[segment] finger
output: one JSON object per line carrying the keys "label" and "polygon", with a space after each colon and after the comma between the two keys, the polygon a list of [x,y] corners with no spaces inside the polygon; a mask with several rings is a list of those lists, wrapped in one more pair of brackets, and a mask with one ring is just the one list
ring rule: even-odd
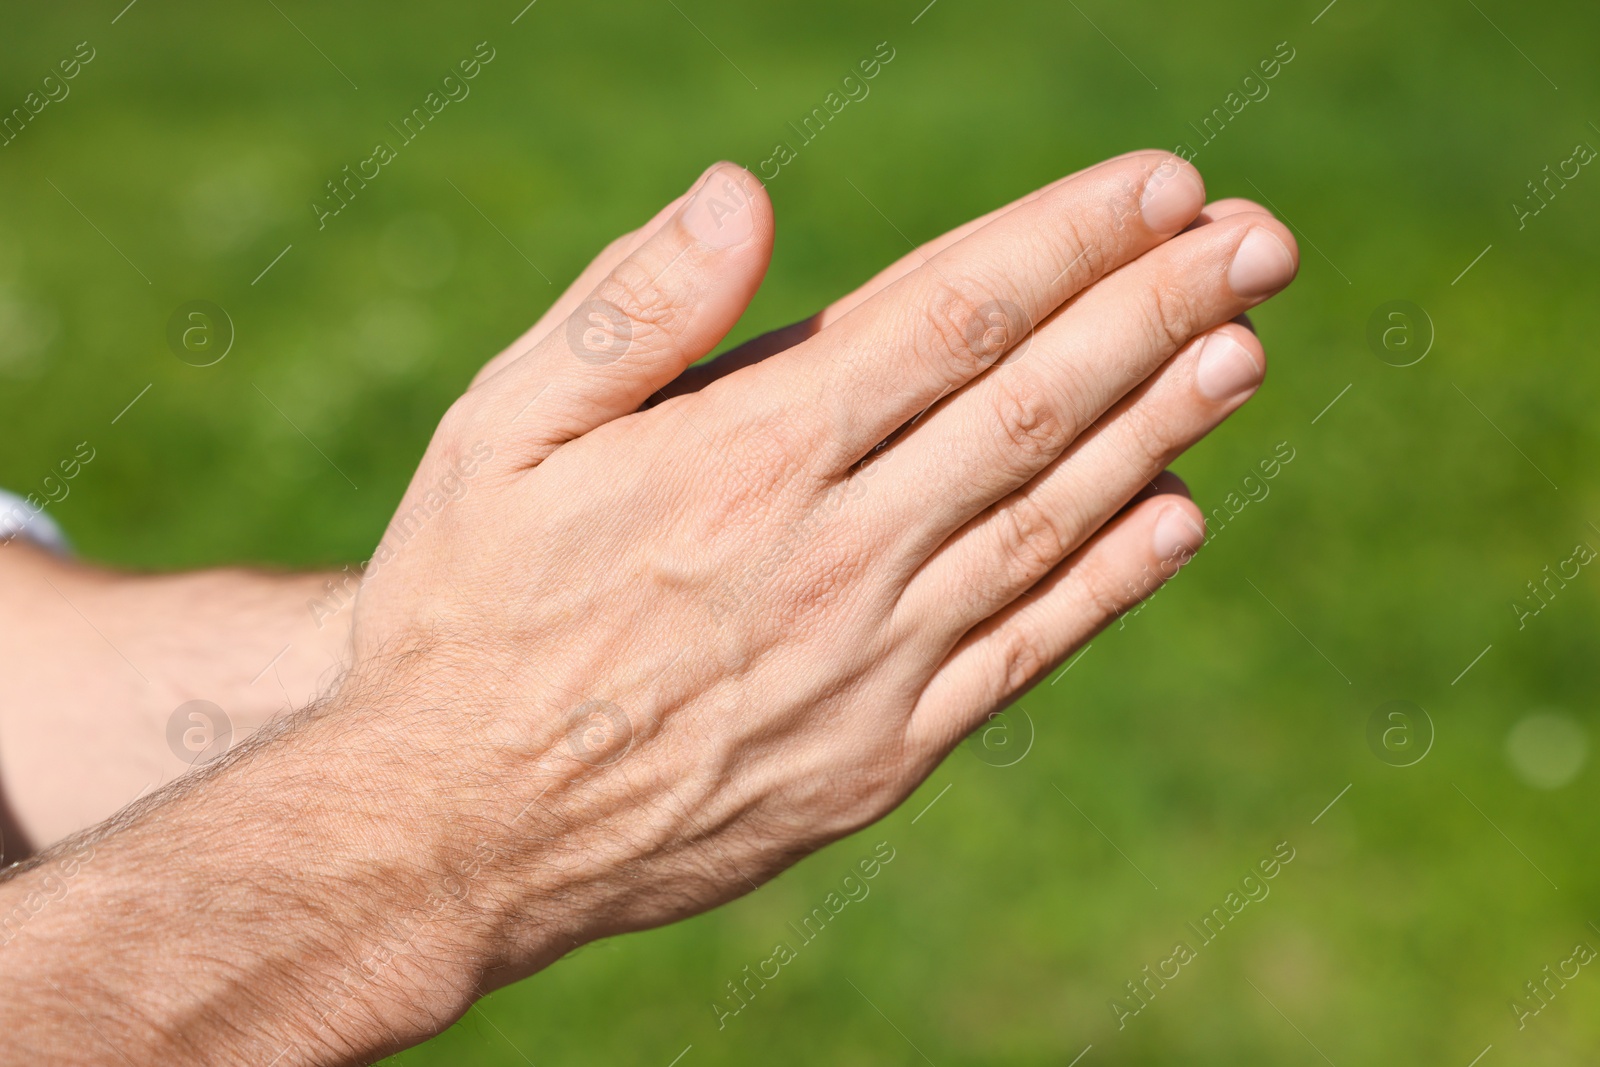
{"label": "finger", "polygon": [[759,285],[770,258],[773,231],[770,201],[755,178],[731,163],[712,168],[674,217],[611,270],[561,324],[487,383],[474,403],[479,416],[519,434],[513,454],[528,466],[543,460],[555,447],[613,419],[634,412],[652,394],[713,348],[736,323]]}
{"label": "finger", "polygon": [[[810,318],[753,339],[707,365],[692,367],[663,390],[667,397],[697,391],[709,382],[798,343],[927,260],[926,259],[1016,207],[1084,172],[1079,171],[966,223],[915,249],[847,295]],[[610,242],[558,299],[525,333],[482,368],[472,381],[474,388],[541,340],[556,323],[563,322],[602,278],[670,218],[691,193],[686,192],[657,213],[647,224]]]}
{"label": "finger", "polygon": [[[1095,168],[1086,168],[1050,184],[970,222],[932,240],[911,253],[906,254],[876,274],[857,290],[835,301],[813,317],[819,330],[823,330],[847,315],[862,304],[946,249],[1000,217],[1036,200],[1057,187]],[[1233,197],[1208,203],[1190,225],[1189,230],[1243,211],[1255,211],[1260,214],[1271,214],[1258,203]]]}
{"label": "finger", "polygon": [[[881,510],[884,526],[905,542],[911,558],[921,560],[974,515],[1027,482],[1059,456],[1113,404],[1197,335],[1229,320],[1289,283],[1298,267],[1288,229],[1266,216],[1242,213],[1173,239],[1095,286],[1040,328],[1020,355],[951,398],[895,443],[879,463],[892,490]],[[1139,486],[1123,476],[1116,483],[1127,499]]]}
{"label": "finger", "polygon": [[1059,564],[1022,599],[976,627],[964,637],[937,670],[913,712],[907,737],[924,751],[946,752],[987,718],[1044,677],[1115,618],[1153,594],[1195,554],[1204,542],[1203,516],[1192,502],[1181,496],[1162,495],[1141,504],[1115,519],[1068,559]]}
{"label": "finger", "polygon": [[1199,174],[1174,156],[1151,151],[1100,166],[1001,216],[948,248],[847,315],[818,338],[835,356],[821,374],[804,352],[812,341],[765,362],[777,388],[795,399],[817,430],[821,465],[843,469],[935,401],[987,369],[1070,296],[1177,233],[1198,214],[1205,196]]}
{"label": "finger", "polygon": [[569,286],[551,307],[521,336],[479,370],[468,389],[479,386],[529,350],[547,335],[555,325],[564,322],[595,287],[646,240],[672,218],[692,193],[692,187],[660,211],[643,227],[625,234],[609,243]]}
{"label": "finger", "polygon": [[825,308],[818,317],[818,328],[824,328],[840,319],[877,293],[924,265],[932,258],[998,219],[1053,192],[1066,183],[1105,165],[1149,154],[1144,152],[1134,152],[1069,174],[977,218],[973,219],[918,247],[875,275],[856,290]]}
{"label": "finger", "polygon": [[930,258],[1016,208],[1031,201],[1092,168],[1085,168],[965,223],[918,247],[879,272],[852,292],[805,319],[754,338],[707,363],[688,368],[680,377],[664,388],[659,400],[697,391],[729,374],[793,347],[839,319],[874,295],[926,263]]}
{"label": "finger", "polygon": [[[878,273],[853,292],[829,305],[816,317],[818,329],[825,328],[843,317],[871,297],[926,263],[931,258],[997,219],[1024,205],[1029,204],[1069,181],[1096,168],[1085,168],[958,227],[924,244]],[[1270,214],[1266,209],[1245,199],[1228,198],[1207,204],[1189,228],[1195,227],[1247,210]]]}
{"label": "finger", "polygon": [[[662,391],[661,399],[697,391],[717,380],[796,345],[840,319],[850,311],[926,262],[931,257],[992,221],[1077,175],[1080,171],[963,225],[921,246],[883,270],[855,290],[808,318],[754,338],[710,361],[689,368]],[[1188,229],[1192,229],[1245,210],[1269,213],[1254,202],[1235,198],[1212,202]]]}
{"label": "finger", "polygon": [[1167,465],[1219,425],[1253,395],[1262,381],[1266,359],[1258,338],[1231,322],[1196,339],[1156,375],[1105,415],[1095,427],[1026,486],[990,507],[947,541],[914,576],[900,599],[908,619],[922,619],[933,613],[948,620],[948,639],[953,641],[969,627],[999,611],[1030,588],[1126,505],[1141,488],[1170,487],[1174,477],[1161,475]]}

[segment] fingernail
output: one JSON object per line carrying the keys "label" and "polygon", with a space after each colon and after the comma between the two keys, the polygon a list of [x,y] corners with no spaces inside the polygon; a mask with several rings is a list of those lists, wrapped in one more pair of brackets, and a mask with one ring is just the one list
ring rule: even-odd
{"label": "fingernail", "polygon": [[1295,272],[1294,260],[1288,249],[1278,237],[1269,230],[1258,227],[1251,230],[1239,247],[1228,272],[1228,281],[1234,292],[1241,297],[1263,296],[1281,289],[1291,281]]}
{"label": "fingernail", "polygon": [[751,198],[747,183],[755,180],[745,172],[727,166],[717,168],[710,174],[683,209],[681,217],[685,229],[701,243],[715,249],[725,249],[740,244],[751,236],[754,226]]}
{"label": "fingernail", "polygon": [[1225,332],[1217,332],[1208,337],[1203,344],[1196,371],[1196,383],[1201,394],[1212,401],[1221,402],[1230,400],[1243,393],[1255,391],[1262,379],[1262,370],[1250,352]]}
{"label": "fingernail", "polygon": [[1204,205],[1204,186],[1198,175],[1191,167],[1175,164],[1170,168],[1162,166],[1148,179],[1141,197],[1141,215],[1147,227],[1155,233],[1176,233],[1196,217]]}
{"label": "fingernail", "polygon": [[1163,511],[1156,524],[1153,539],[1153,547],[1157,559],[1163,562],[1183,557],[1182,562],[1186,562],[1204,543],[1204,530],[1188,513],[1186,509],[1178,505],[1172,505]]}

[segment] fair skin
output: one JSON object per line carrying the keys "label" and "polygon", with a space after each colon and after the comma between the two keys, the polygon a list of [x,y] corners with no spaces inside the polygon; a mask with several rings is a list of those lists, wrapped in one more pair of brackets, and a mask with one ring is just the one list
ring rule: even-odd
{"label": "fair skin", "polygon": [[[364,582],[350,633],[350,665],[328,697],[94,831],[51,850],[0,886],[0,918],[23,916],[0,958],[17,999],[0,1007],[20,1054],[85,1061],[362,1063],[438,1033],[479,997],[596,938],[675,921],[747,892],[808,853],[885,815],[966,735],[1131,603],[1124,589],[1170,573],[1203,539],[1198,509],[1158,479],[1167,463],[1243,403],[1259,384],[1265,360],[1252,333],[1231,321],[1290,282],[1298,265],[1287,229],[1250,205],[1200,215],[1204,188],[1191,168],[1159,153],[1135,153],[1055,184],[929,250],[768,358],[646,407],[733,326],[765,272],[774,223],[763,190],[744,172],[724,165],[576,287],[579,296],[487,369],[444,418]],[[445,506],[431,502],[463,475],[470,483]]]}
{"label": "fair skin", "polygon": [[237,736],[247,734],[277,715],[305,706],[337,678],[347,660],[348,624],[316,627],[305,605],[322,592],[321,576],[273,574],[233,569],[170,575],[128,575],[60,558],[20,541],[0,546],[0,587],[5,589],[5,670],[0,673],[0,854],[8,862],[25,857],[32,849],[99,822],[138,796],[147,794],[189,770],[195,757],[167,745],[168,719],[187,701],[203,699],[225,708]]}
{"label": "fair skin", "polygon": [[[349,661],[351,571],[299,574],[223,569],[168,575],[129,575],[48,554],[21,541],[0,547],[0,584],[8,593],[0,620],[10,668],[0,675],[0,863],[23,859],[41,846],[98,823],[128,803],[191,770],[199,753],[170,745],[169,723],[177,717],[180,731],[194,724],[178,711],[191,700],[207,700],[226,711],[236,743],[269,721],[312,703],[338,680]],[[688,392],[814,335],[936,253],[1000,215],[1009,205],[923,245],[811,318],[747,342],[712,362],[690,368],[646,402]],[[577,309],[595,285],[668,220],[688,196],[670,202],[649,224],[614,241],[530,329],[478,374],[480,381],[539,341]],[[1242,199],[1209,204],[1197,224],[1263,208]],[[1144,492],[1185,493],[1180,482],[1166,474]]]}

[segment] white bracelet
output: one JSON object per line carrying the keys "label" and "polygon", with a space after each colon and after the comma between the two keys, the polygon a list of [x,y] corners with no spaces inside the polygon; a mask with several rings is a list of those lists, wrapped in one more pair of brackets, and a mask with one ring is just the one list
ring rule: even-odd
{"label": "white bracelet", "polygon": [[71,547],[59,525],[41,507],[37,508],[26,499],[0,489],[0,543],[18,539],[27,540],[42,548],[60,555],[71,555]]}

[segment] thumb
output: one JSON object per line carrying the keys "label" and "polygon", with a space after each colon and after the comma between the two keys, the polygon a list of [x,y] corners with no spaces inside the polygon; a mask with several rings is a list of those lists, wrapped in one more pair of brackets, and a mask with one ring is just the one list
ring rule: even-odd
{"label": "thumb", "polygon": [[773,238],[773,209],[763,187],[749,171],[721,162],[704,174],[675,215],[614,266],[582,301],[536,345],[472,391],[477,419],[509,431],[521,460],[532,467],[561,445],[607,422],[633,412],[692,363],[708,354],[732,329],[758,289],[770,260]]}

